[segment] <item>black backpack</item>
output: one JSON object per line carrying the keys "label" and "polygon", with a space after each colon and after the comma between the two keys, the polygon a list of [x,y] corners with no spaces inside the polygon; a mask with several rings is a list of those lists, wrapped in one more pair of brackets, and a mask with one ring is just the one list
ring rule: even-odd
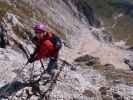
{"label": "black backpack", "polygon": [[52,34],[52,36],[50,40],[55,48],[58,49],[60,49],[62,47],[62,43],[60,38],[54,34]]}

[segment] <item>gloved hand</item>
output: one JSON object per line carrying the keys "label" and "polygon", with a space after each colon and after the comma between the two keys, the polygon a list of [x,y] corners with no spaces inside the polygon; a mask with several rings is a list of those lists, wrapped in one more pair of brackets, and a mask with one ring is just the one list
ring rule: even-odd
{"label": "gloved hand", "polygon": [[28,60],[29,63],[31,63],[35,61],[33,58],[34,57],[30,57]]}

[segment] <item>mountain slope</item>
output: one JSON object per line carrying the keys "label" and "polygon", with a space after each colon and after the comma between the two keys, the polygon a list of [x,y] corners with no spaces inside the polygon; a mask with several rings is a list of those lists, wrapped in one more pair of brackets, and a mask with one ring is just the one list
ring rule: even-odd
{"label": "mountain slope", "polygon": [[[113,34],[112,30],[117,28],[117,23],[113,22],[121,22],[121,18],[126,18],[125,22],[130,19],[130,14],[125,15],[125,9],[121,11],[119,8],[115,8],[109,0],[104,0],[95,2],[94,0],[55,0],[57,1],[51,0],[13,0],[0,0],[0,11],[1,19],[0,24],[4,26],[5,31],[0,33],[6,34],[5,37],[8,37],[8,42],[9,42],[6,46],[6,48],[0,49],[0,64],[1,74],[0,81],[1,79],[0,88],[0,99],[7,100],[5,99],[14,100],[56,100],[88,100],[92,99],[97,100],[133,100],[133,86],[132,88],[133,82],[132,78],[133,74],[132,69],[133,55],[132,48],[126,45],[124,41],[119,42],[115,42],[110,34],[103,34],[105,33],[109,33]],[[53,81],[54,82],[46,80],[47,75],[42,73],[43,69],[39,61],[32,64],[25,65],[27,59],[26,57],[30,55],[28,54],[33,52],[34,46],[31,42],[31,38],[35,35],[31,28],[33,24],[39,22],[43,22],[48,24],[49,30],[53,32],[61,37],[64,43],[63,48],[61,49],[59,62],[59,72]],[[48,61],[43,61],[44,67],[45,69]],[[111,30],[110,27],[114,27]],[[112,18],[116,17],[116,19]],[[132,24],[132,22],[128,25]]]}

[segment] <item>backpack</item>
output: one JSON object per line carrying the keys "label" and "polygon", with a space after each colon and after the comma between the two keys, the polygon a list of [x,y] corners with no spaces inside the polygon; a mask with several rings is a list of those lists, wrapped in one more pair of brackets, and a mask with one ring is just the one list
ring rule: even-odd
{"label": "backpack", "polygon": [[62,43],[60,38],[54,34],[52,34],[52,38],[51,36],[50,40],[55,48],[58,49],[60,49],[62,47]]}

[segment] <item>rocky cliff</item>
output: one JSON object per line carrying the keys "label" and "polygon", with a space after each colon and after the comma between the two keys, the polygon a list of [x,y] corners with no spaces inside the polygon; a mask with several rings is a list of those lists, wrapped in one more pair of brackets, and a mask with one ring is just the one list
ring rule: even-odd
{"label": "rocky cliff", "polygon": [[[132,39],[132,27],[131,29],[132,21],[132,1],[122,0],[124,1],[103,0],[99,1],[89,0],[0,0],[0,68],[0,100],[133,100],[133,64]],[[31,26],[35,23],[39,23],[37,22],[42,22],[47,24],[49,26],[48,30],[49,30],[60,36],[63,42],[63,46],[60,52],[60,55],[58,63],[58,70],[55,77],[51,81],[46,77],[47,75],[43,69],[46,69],[48,60],[37,61],[33,64],[26,65],[27,58],[31,52],[32,54],[34,47],[35,47],[31,41],[31,39],[35,34],[32,30]]]}

